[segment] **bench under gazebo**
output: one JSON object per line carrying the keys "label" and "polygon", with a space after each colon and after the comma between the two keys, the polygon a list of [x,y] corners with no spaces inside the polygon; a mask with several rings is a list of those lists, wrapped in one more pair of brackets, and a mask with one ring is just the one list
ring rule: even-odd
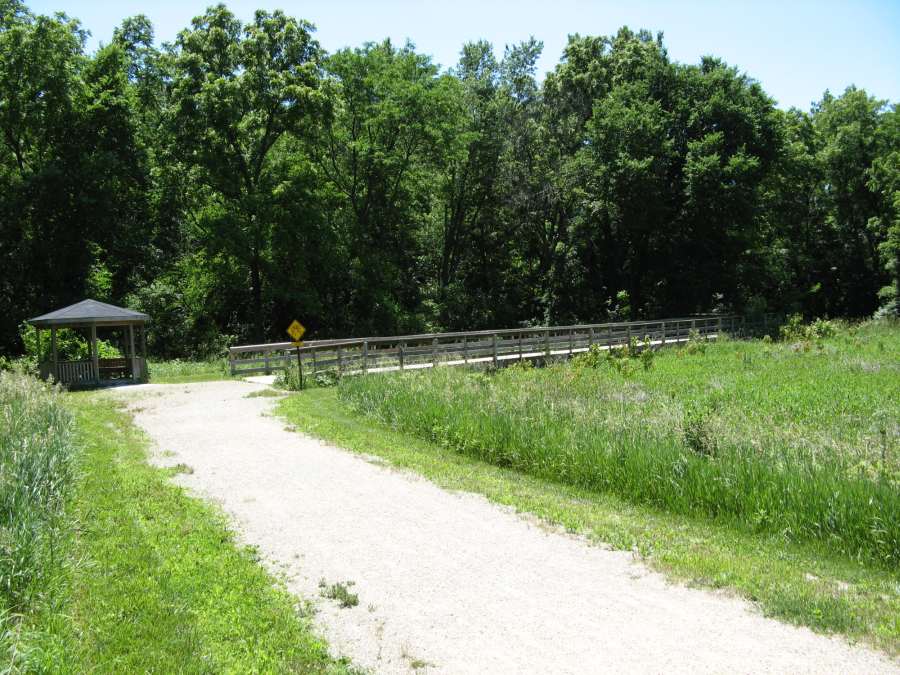
{"label": "bench under gazebo", "polygon": [[[29,324],[36,328],[40,373],[45,378],[52,376],[55,381],[68,385],[98,385],[104,382],[130,379],[135,382],[147,380],[146,351],[146,324],[149,318],[146,314],[94,300],[88,299],[72,305],[28,320]],[[57,346],[57,330],[64,328],[89,330],[89,358],[84,360],[59,360]],[[121,345],[124,358],[99,358],[97,346],[98,329],[107,331],[117,329],[121,331]],[[41,330],[50,330],[50,349],[48,358],[44,358],[41,342]],[[135,334],[138,330],[140,334],[141,357],[137,355]]]}

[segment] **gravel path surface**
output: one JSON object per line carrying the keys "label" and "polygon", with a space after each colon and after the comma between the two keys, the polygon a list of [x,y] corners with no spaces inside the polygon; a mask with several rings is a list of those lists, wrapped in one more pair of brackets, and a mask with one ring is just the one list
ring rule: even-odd
{"label": "gravel path surface", "polygon": [[[177,479],[196,493],[218,502],[232,518],[243,541],[257,545],[269,565],[288,574],[289,590],[317,604],[316,624],[335,652],[376,673],[587,673],[591,672],[794,673],[899,673],[899,664],[876,652],[764,618],[748,603],[716,593],[672,585],[625,553],[611,551],[548,529],[474,495],[450,493],[421,478],[402,473],[285,429],[284,422],[268,414],[273,399],[245,395],[265,387],[261,384],[233,381],[182,385],[152,385],[119,389],[113,395],[130,398],[136,421],[156,442],[156,461],[166,464],[186,463],[194,471]],[[346,610],[319,595],[319,581],[352,583],[360,604]]]}

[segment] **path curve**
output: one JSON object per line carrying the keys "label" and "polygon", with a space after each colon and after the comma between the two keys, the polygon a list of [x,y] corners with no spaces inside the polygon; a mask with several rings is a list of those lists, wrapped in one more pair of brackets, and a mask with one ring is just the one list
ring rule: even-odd
{"label": "path curve", "polygon": [[[316,625],[335,653],[377,673],[579,673],[604,672],[779,673],[900,673],[898,663],[879,653],[762,617],[749,603],[720,594],[671,584],[626,553],[611,551],[547,529],[475,495],[448,492],[423,479],[397,471],[285,429],[285,422],[271,415],[272,398],[245,396],[265,385],[230,381],[181,385],[150,385],[117,390],[114,395],[128,397],[138,425],[155,441],[157,463],[190,465],[194,473],[181,475],[178,480],[194,492],[219,503],[231,517],[244,542],[257,545],[268,564],[287,573],[289,590],[317,604]],[[352,581],[360,602],[355,608],[341,609],[319,595],[318,581]]]}

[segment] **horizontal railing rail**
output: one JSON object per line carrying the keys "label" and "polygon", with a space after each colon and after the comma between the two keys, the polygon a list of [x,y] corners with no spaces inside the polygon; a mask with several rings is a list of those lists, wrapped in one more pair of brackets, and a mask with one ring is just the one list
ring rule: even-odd
{"label": "horizontal railing rail", "polygon": [[[687,341],[692,331],[711,340],[724,333],[740,336],[764,333],[777,327],[780,321],[772,315],[765,315],[752,322],[738,315],[700,315],[646,321],[614,322],[547,327],[526,327],[510,329],[333,339],[306,341],[300,349],[300,357],[305,370],[314,375],[328,370],[343,374],[433,367],[438,365],[499,364],[513,360],[565,357],[588,350],[592,345],[607,348],[628,344],[632,338],[649,338],[653,347]],[[228,350],[231,375],[271,373],[290,367],[297,362],[297,348],[288,342],[233,346]]]}

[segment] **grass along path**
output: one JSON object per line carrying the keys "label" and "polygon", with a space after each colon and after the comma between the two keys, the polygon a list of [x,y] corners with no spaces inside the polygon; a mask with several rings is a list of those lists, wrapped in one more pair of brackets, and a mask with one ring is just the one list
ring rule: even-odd
{"label": "grass along path", "polygon": [[312,633],[307,612],[262,569],[252,550],[237,545],[223,515],[215,508],[189,496],[168,480],[172,472],[148,465],[145,438],[111,397],[101,394],[69,394],[68,403],[75,414],[79,441],[83,449],[83,473],[72,510],[79,525],[70,559],[68,621],[56,621],[46,639],[65,660],[51,669],[72,672],[270,672],[347,673],[348,666],[330,660],[324,643]]}
{"label": "grass along path", "polygon": [[355,452],[381,457],[396,467],[415,471],[445,488],[482,494],[491,500],[619,549],[632,550],[653,568],[692,585],[730,590],[756,603],[766,615],[872,644],[895,656],[900,655],[900,574],[849,560],[813,543],[793,544],[776,535],[749,532],[704,519],[667,513],[648,507],[631,504],[611,494],[602,494],[538,479],[510,469],[497,467],[394,429],[352,411],[338,399],[336,389],[311,389],[280,401],[278,411],[298,429]]}
{"label": "grass along path", "polygon": [[[900,327],[868,325],[822,341],[768,345],[758,341],[699,344],[659,352],[641,351],[641,359],[608,359],[603,353],[544,368],[507,368],[492,376],[451,367],[401,375],[346,378],[338,393],[360,412],[468,455],[546,479],[605,493],[679,513],[730,522],[744,529],[782,534],[785,539],[823,542],[848,558],[864,558],[889,570],[900,568]],[[642,368],[643,357],[653,357],[651,369]]]}

